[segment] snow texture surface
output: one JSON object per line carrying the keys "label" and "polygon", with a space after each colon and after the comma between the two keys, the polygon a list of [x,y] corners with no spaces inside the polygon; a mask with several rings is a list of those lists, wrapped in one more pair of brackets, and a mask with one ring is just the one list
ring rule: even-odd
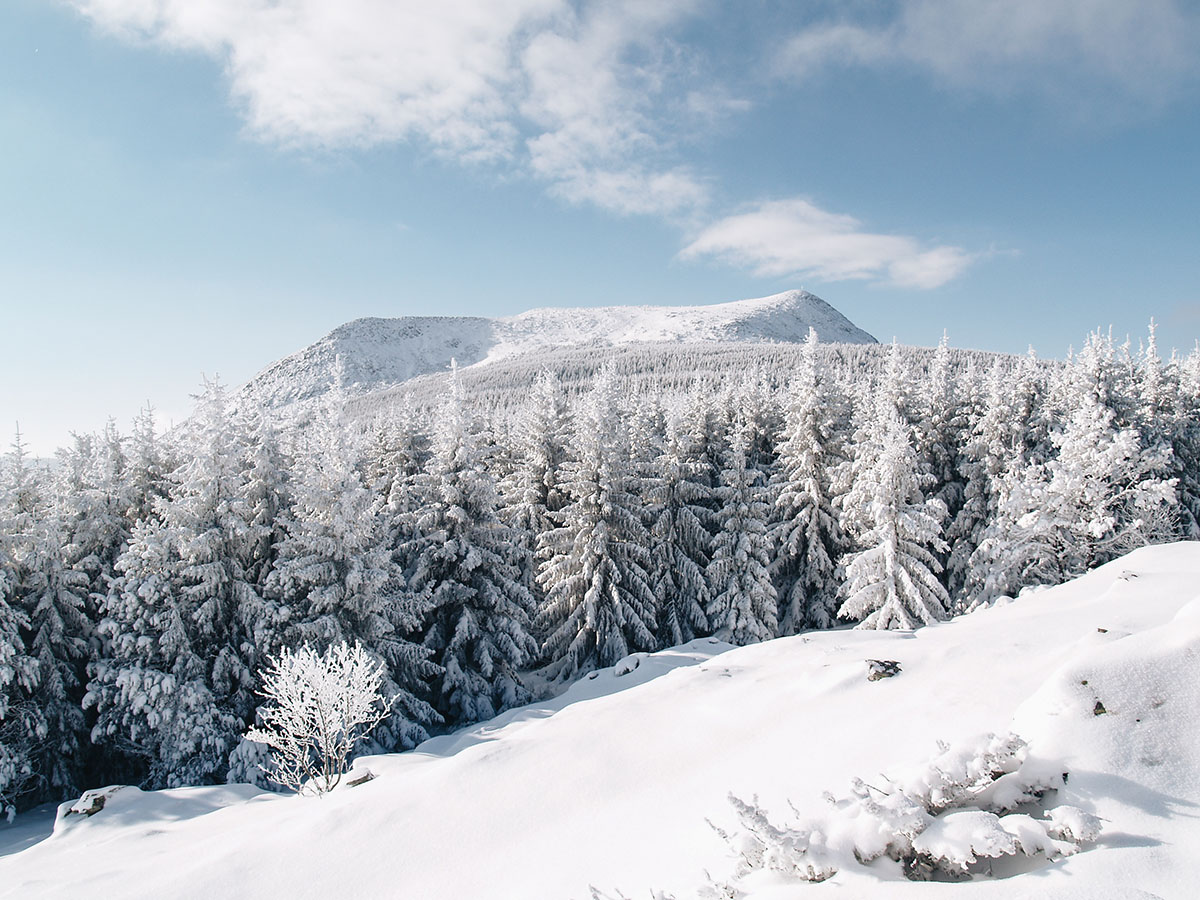
{"label": "snow texture surface", "polygon": [[[949,893],[990,898],[1189,898],[1200,881],[1200,718],[1200,543],[1180,543],[1142,549],[1063,586],[1026,594],[914,632],[825,631],[736,648],[704,639],[594,672],[554,700],[532,704],[402,754],[359,759],[375,779],[317,798],[268,795],[243,786],[116,792],[96,815],[60,815],[53,837],[0,859],[0,897],[213,898],[419,897],[423,899],[589,900],[591,884],[608,896],[648,897],[653,889],[693,898],[706,870],[727,878],[735,862],[705,819],[728,831],[738,828],[726,796],[754,797],[773,819],[820,816],[826,791],[842,795],[855,776],[878,785],[878,773],[907,771],[938,753],[937,744],[1010,729],[1028,741],[1030,753],[1070,773],[1054,803],[1104,820],[1098,840],[1066,859],[1038,859],[961,885],[908,882],[888,858],[841,871],[821,884],[803,885],[767,870],[743,884],[750,900],[782,900],[812,893],[866,900]],[[975,817],[949,818],[925,839],[960,844],[964,833],[986,854],[1008,840]],[[897,660],[900,674],[871,683],[865,675],[866,659]],[[1084,815],[1062,812],[1063,829],[1088,828]]]}

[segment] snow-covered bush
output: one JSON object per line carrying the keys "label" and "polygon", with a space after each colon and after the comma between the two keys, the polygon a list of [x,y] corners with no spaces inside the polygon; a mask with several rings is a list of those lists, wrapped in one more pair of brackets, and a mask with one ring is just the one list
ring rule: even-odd
{"label": "snow-covered bush", "polygon": [[1074,853],[1099,836],[1100,820],[1070,805],[1043,810],[1044,818],[1013,810],[1030,803],[1038,809],[1048,792],[1063,786],[1061,766],[1029,757],[1026,742],[1012,733],[1000,736],[990,734],[955,747],[943,746],[925,766],[882,779],[876,786],[855,778],[849,796],[838,799],[826,794],[830,809],[821,817],[786,825],[775,825],[758,802],[729,797],[741,828],[732,834],[716,829],[734,851],[736,863],[731,881],[710,883],[700,896],[740,896],[738,885],[753,872],[768,870],[806,882],[824,881],[845,867],[868,864],[885,856],[899,864],[906,877],[915,880],[958,880],[982,872],[980,861],[1019,855],[1054,859]]}
{"label": "snow-covered bush", "polygon": [[262,696],[271,703],[259,709],[260,726],[249,730],[246,739],[269,746],[273,763],[267,771],[273,781],[299,792],[326,793],[334,788],[348,769],[353,749],[390,711],[379,690],[386,668],[357,644],[351,646],[342,642],[320,654],[307,644],[295,651],[286,649],[270,661],[263,677]]}

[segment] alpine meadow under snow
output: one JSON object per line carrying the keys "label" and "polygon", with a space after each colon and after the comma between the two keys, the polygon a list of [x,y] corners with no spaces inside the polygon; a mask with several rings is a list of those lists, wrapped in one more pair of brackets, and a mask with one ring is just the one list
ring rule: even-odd
{"label": "alpine meadow under snow", "polygon": [[[900,897],[919,881],[959,881],[996,896],[1174,897],[1200,877],[1191,853],[1200,788],[1195,660],[1200,632],[1200,354],[1160,358],[1152,330],[1137,349],[1097,331],[1066,361],[878,344],[814,295],[794,292],[714,307],[536,311],[504,320],[361,320],[268,369],[234,396],[207,381],[190,420],[163,435],[147,410],[130,431],[78,436],[50,468],[27,459],[19,435],[0,472],[0,796],[12,848],[24,845],[40,804],[61,802],[52,837],[0,860],[0,894],[28,897],[101,889],[107,896],[299,896],[768,898],[793,896],[800,881],[844,885],[857,897]],[[357,719],[374,725],[351,774],[324,799],[273,792],[300,785],[304,753],[265,739],[281,719],[263,696],[299,682],[280,667],[299,658],[316,673],[319,655],[355,661],[358,683],[377,685],[387,717],[358,696]]]}

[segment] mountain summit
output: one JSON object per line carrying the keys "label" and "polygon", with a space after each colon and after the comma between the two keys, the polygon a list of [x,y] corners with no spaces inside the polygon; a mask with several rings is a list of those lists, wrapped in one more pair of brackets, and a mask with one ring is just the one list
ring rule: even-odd
{"label": "mountain summit", "polygon": [[799,289],[770,296],[703,306],[619,306],[592,308],[542,308],[503,318],[425,316],[394,318],[362,318],[342,325],[312,345],[268,366],[241,390],[246,400],[273,407],[318,396],[330,386],[338,358],[342,362],[344,382],[364,391],[384,388],[423,374],[445,371],[455,358],[460,366],[473,366],[563,347],[598,347],[650,342],[685,343],[740,342],[763,343],[793,343],[803,341],[811,326],[823,342],[876,343],[876,339],[858,327],[821,298]]}

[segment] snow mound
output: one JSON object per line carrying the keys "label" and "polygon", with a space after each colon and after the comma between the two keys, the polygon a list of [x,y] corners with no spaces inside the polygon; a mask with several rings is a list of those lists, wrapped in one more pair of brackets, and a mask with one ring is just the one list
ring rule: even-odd
{"label": "snow mound", "polygon": [[[994,898],[1188,898],[1200,880],[1200,701],[1200,544],[1186,542],[1140,550],[1066,585],[1028,594],[916,632],[824,631],[740,648],[702,642],[625,660],[553,698],[423,745],[414,752],[359,760],[376,778],[318,799],[268,796],[249,788],[200,788],[144,794],[129,787],[115,793],[102,809],[33,846],[0,859],[0,897],[100,896],[121,898],[385,896],[541,900],[600,897],[698,896],[705,869],[721,881],[733,877],[737,861],[706,819],[729,833],[740,827],[726,797],[750,798],[770,821],[819,819],[828,812],[827,791],[843,797],[855,779],[886,792],[884,776],[933,801],[947,792],[923,767],[937,759],[940,772],[974,772],[970,757],[947,751],[984,735],[1014,732],[1027,742],[1030,761],[1066,777],[1034,810],[1021,806],[997,819],[964,814],[984,803],[956,807],[919,845],[924,854],[970,864],[972,880],[956,885],[910,882],[889,857],[844,867],[815,886],[778,871],[751,872],[739,886],[749,900],[785,900],[810,890],[869,900],[951,891]],[[1019,801],[1021,787],[998,778],[986,805],[994,810]],[[868,681],[864,668],[868,659],[898,661],[901,676]],[[1044,840],[1082,842],[1072,855]],[[992,874],[976,871],[971,858],[994,861]]]}
{"label": "snow mound", "polygon": [[316,397],[328,390],[340,359],[345,384],[361,393],[398,384],[419,375],[446,371],[454,358],[462,368],[565,347],[605,347],[647,342],[702,343],[717,342],[800,343],[814,327],[823,342],[874,343],[875,338],[858,328],[824,300],[807,292],[794,290],[768,297],[703,306],[668,307],[630,306],[537,309],[507,318],[445,317],[364,318],[347,323],[310,346],[267,367],[241,389],[241,399],[272,408]]}

